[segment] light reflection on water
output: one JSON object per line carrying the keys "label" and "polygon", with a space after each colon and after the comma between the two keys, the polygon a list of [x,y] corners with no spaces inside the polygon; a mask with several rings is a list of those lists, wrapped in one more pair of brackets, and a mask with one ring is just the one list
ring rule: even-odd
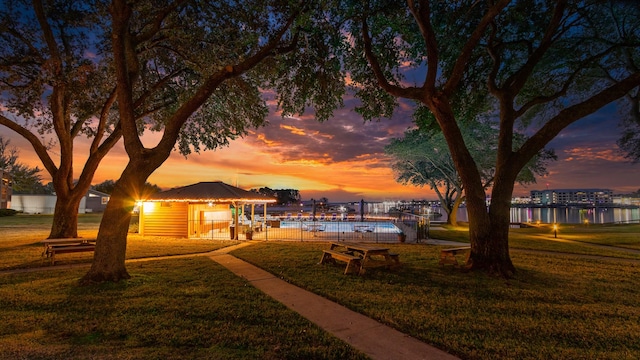
{"label": "light reflection on water", "polygon": [[[587,209],[568,207],[562,207],[558,208],[511,208],[510,216],[513,223],[523,223],[530,222],[534,223],[539,221],[542,223],[568,223],[573,224],[589,222],[594,224],[615,223],[636,223],[640,222],[640,208],[629,209],[623,208],[591,208]],[[467,213],[465,207],[458,210],[458,221],[468,221]],[[433,219],[436,221],[446,221],[447,217],[446,213],[438,208],[436,208],[443,216]]]}

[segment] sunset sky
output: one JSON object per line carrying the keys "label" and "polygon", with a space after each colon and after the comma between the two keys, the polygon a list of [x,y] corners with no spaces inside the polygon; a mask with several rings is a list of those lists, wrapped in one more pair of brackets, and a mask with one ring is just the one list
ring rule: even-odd
{"label": "sunset sky", "polygon": [[[267,126],[254,130],[247,137],[232,142],[229,147],[190,155],[186,159],[176,151],[148,180],[164,189],[206,181],[221,181],[247,189],[265,187],[276,189],[291,188],[300,190],[303,200],[324,197],[333,202],[366,200],[370,201],[412,199],[437,199],[435,193],[427,187],[421,188],[397,184],[388,159],[382,150],[391,138],[399,137],[412,125],[409,106],[405,105],[399,109],[393,119],[384,119],[377,122],[365,122],[353,109],[356,99],[345,99],[345,108],[336,111],[333,118],[324,123],[318,123],[311,112],[302,116],[282,118],[276,110],[275,103],[269,102],[272,109]],[[595,115],[580,121],[564,131],[548,146],[555,149],[559,159],[548,167],[549,175],[526,187],[517,186],[514,196],[528,195],[530,190],[549,188],[610,188],[616,193],[634,192],[640,188],[640,165],[633,165],[624,159],[615,143],[619,136],[618,119],[614,106],[611,106]],[[118,177],[128,160],[121,141],[104,160],[94,178],[94,184]],[[43,168],[30,145],[2,126],[2,135],[11,139],[11,145],[20,148],[20,162]],[[77,141],[76,148],[79,155],[75,160],[77,175],[84,161],[81,154],[86,153],[86,143]],[[150,147],[160,135],[151,133],[144,137],[144,143]],[[47,173],[42,172],[44,183],[51,180]]]}

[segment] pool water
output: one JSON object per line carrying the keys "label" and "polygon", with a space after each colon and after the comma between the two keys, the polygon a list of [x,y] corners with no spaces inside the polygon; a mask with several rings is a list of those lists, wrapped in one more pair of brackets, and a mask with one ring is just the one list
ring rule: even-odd
{"label": "pool water", "polygon": [[401,231],[396,225],[390,222],[342,222],[320,221],[282,221],[280,224],[280,228],[298,229],[307,230],[315,228],[322,231],[329,232],[363,232],[386,233],[400,233]]}

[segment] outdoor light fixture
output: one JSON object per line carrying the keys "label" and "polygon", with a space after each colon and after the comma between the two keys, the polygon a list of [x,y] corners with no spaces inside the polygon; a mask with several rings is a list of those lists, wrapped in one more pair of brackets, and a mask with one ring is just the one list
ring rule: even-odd
{"label": "outdoor light fixture", "polygon": [[557,235],[558,225],[556,224],[553,225],[554,234],[554,238],[557,238]]}

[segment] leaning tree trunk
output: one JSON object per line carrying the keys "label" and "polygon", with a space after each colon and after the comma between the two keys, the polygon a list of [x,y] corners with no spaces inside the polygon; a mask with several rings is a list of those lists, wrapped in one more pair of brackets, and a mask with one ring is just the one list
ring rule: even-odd
{"label": "leaning tree trunk", "polygon": [[448,218],[447,222],[448,224],[453,226],[457,226],[457,213],[463,198],[462,196],[457,196],[453,203],[453,204],[449,210]]}
{"label": "leaning tree trunk", "polygon": [[471,251],[467,264],[467,269],[482,270],[508,278],[515,274],[515,268],[510,258],[508,237],[509,233],[511,196],[513,188],[513,181],[509,187],[508,182],[496,181],[492,193],[491,204],[488,211],[484,198],[466,197],[469,224]]}
{"label": "leaning tree trunk", "polygon": [[125,260],[128,231],[133,208],[136,200],[136,195],[143,185],[149,175],[130,162],[120,178],[116,183],[114,190],[107,205],[100,224],[92,266],[88,273],[80,281],[80,285],[110,281],[114,282],[131,278],[125,267]]}
{"label": "leaning tree trunk", "polygon": [[49,237],[50,239],[61,238],[77,238],[78,214],[80,204],[86,192],[81,194],[70,194],[64,195],[60,194],[57,196],[51,229]]}

